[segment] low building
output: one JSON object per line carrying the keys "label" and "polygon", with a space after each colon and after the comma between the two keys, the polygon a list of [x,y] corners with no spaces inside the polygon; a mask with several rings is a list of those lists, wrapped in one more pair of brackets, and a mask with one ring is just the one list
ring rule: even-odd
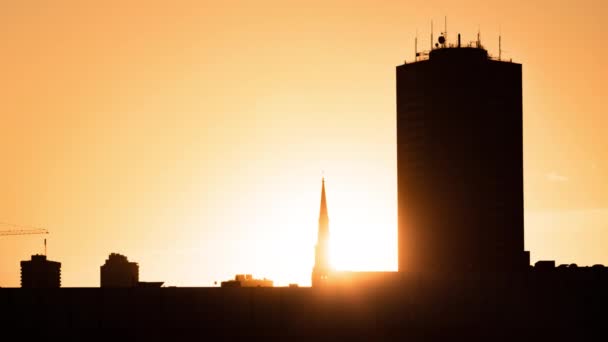
{"label": "low building", "polygon": [[45,255],[32,255],[30,261],[21,261],[21,288],[57,288],[61,287],[61,262],[49,261]]}
{"label": "low building", "polygon": [[139,281],[139,265],[135,262],[129,262],[126,256],[112,252],[109,257],[105,262],[105,264],[100,267],[100,287],[138,287]]}
{"label": "low building", "polygon": [[221,282],[221,287],[273,287],[273,281],[265,278],[261,279],[254,279],[251,274],[237,274],[234,280],[225,281]]}
{"label": "low building", "polygon": [[536,270],[552,270],[556,268],[554,260],[540,260],[535,263],[534,268]]}
{"label": "low building", "polygon": [[161,282],[138,282],[137,287],[140,288],[159,288],[163,286],[164,282],[160,281]]}

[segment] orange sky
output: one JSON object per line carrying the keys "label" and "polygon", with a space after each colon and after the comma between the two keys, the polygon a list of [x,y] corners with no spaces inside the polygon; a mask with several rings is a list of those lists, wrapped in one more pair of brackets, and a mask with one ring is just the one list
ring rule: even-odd
{"label": "orange sky", "polygon": [[[525,243],[533,260],[546,259],[583,264],[608,263],[608,136],[608,106],[606,25],[600,25],[608,6],[604,0],[550,1],[418,1],[164,1],[107,1],[94,6],[83,1],[27,1],[8,2],[0,6],[0,104],[3,112],[0,128],[0,221],[49,228],[49,258],[62,262],[63,286],[99,286],[99,267],[111,252],[122,253],[140,264],[140,279],[181,286],[208,286],[242,272],[273,279],[279,286],[292,282],[309,285],[318,217],[321,173],[325,171],[335,266],[345,269],[396,269],[396,201],[395,66],[413,60],[414,33],[420,30],[420,46],[428,47],[429,19],[434,19],[437,33],[446,14],[450,33],[462,32],[464,41],[474,40],[478,28],[489,51],[496,54],[498,30],[502,30],[504,55],[523,64],[526,228]],[[42,236],[0,237],[0,286],[19,286],[19,261],[43,250]]]}

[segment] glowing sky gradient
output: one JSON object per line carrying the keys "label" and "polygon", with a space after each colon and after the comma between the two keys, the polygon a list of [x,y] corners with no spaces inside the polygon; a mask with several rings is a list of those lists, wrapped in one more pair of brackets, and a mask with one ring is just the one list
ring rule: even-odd
{"label": "glowing sky gradient", "polygon": [[[436,37],[446,14],[452,38],[460,31],[464,41],[474,40],[479,26],[483,43],[497,55],[499,30],[503,37],[503,55],[523,64],[526,228],[525,243],[533,259],[556,259],[559,263],[608,264],[608,114],[607,26],[602,23],[608,4],[601,0],[553,1],[352,1],[106,1],[102,2],[58,1],[7,1],[0,6],[0,105],[3,113],[0,128],[0,221],[49,228],[49,258],[62,262],[62,286],[99,286],[99,267],[111,252],[122,253],[140,264],[140,279],[181,286],[209,286],[243,272],[273,279],[278,286],[293,282],[309,285],[316,237],[322,171],[325,175],[335,266],[344,269],[396,270],[396,197],[395,66],[413,60],[415,31],[419,32],[419,47],[429,46],[429,20],[435,19]],[[0,237],[0,286],[19,286],[19,261],[43,250],[42,236]]]}

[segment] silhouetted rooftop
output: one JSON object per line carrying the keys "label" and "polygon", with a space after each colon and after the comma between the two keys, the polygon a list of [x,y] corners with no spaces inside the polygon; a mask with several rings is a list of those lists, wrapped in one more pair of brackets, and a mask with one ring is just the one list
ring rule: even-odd
{"label": "silhouetted rooftop", "polygon": [[488,59],[488,52],[484,48],[472,47],[448,47],[444,48],[433,49],[429,54],[430,60],[438,59],[442,58],[459,59],[463,58],[470,59],[474,58],[481,59]]}

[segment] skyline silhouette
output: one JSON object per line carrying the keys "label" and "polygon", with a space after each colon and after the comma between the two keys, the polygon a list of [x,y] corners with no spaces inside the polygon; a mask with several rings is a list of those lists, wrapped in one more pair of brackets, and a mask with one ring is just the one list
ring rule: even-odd
{"label": "skyline silhouette", "polygon": [[[334,246],[324,176],[321,180],[321,194],[314,256],[304,252],[300,257],[314,261],[310,279],[313,287],[301,287],[294,283],[284,287],[274,287],[274,280],[253,278],[252,273],[237,273],[233,280],[221,281],[221,287],[162,287],[164,282],[139,282],[139,263],[112,252],[99,269],[100,288],[61,288],[62,263],[47,260],[46,241],[44,255],[33,255],[30,261],[21,261],[22,288],[0,288],[0,304],[4,312],[5,335],[33,338],[72,340],[173,340],[222,338],[226,339],[307,340],[551,340],[605,339],[605,311],[608,306],[608,268],[598,263],[593,265],[561,264],[551,260],[532,261],[524,243],[524,157],[522,64],[491,57],[478,38],[475,44],[462,45],[460,33],[456,44],[448,41],[446,28],[428,53],[415,51],[416,60],[396,66],[396,119],[397,237],[385,245],[398,244],[398,271],[337,271],[330,261]],[[252,259],[258,266],[270,262],[238,249],[233,258]],[[367,244],[350,248],[366,257],[378,251]],[[182,265],[195,275],[203,268],[193,259]],[[263,230],[253,230],[254,235],[266,236],[272,244],[280,241]],[[164,242],[169,255],[177,255],[169,237]],[[223,266],[225,261],[218,257],[210,262]],[[121,240],[113,235],[110,241],[118,245]],[[300,273],[297,264],[289,267]]]}
{"label": "skyline silhouette", "polygon": [[[99,6],[62,1],[55,5],[7,4],[0,14],[5,36],[2,89],[3,120],[0,148],[6,167],[0,171],[0,216],[5,222],[48,228],[48,258],[62,262],[62,286],[99,286],[99,267],[111,252],[119,252],[145,266],[143,279],[158,279],[175,286],[207,286],[245,272],[272,279],[279,285],[310,285],[317,229],[320,170],[324,170],[329,187],[334,266],[349,270],[397,270],[397,201],[394,66],[414,61],[415,33],[418,29],[418,50],[428,49],[432,19],[437,37],[447,13],[449,41],[455,44],[458,27],[465,42],[476,39],[478,29],[488,50],[497,57],[498,35],[502,33],[503,58],[523,64],[525,250],[531,251],[531,261],[555,259],[557,264],[607,264],[608,197],[606,139],[602,129],[606,124],[606,77],[602,59],[607,47],[596,42],[606,31],[601,19],[604,3],[583,1],[571,6],[540,1],[536,5],[490,1],[481,6],[431,2],[414,12],[410,3],[315,1],[302,5],[263,0],[253,3],[195,5],[178,1],[170,5],[113,1]],[[43,235],[0,237],[0,287],[20,286],[19,262],[43,251]],[[191,272],[190,263],[197,263],[200,272]],[[253,257],[238,259],[239,252]]]}

